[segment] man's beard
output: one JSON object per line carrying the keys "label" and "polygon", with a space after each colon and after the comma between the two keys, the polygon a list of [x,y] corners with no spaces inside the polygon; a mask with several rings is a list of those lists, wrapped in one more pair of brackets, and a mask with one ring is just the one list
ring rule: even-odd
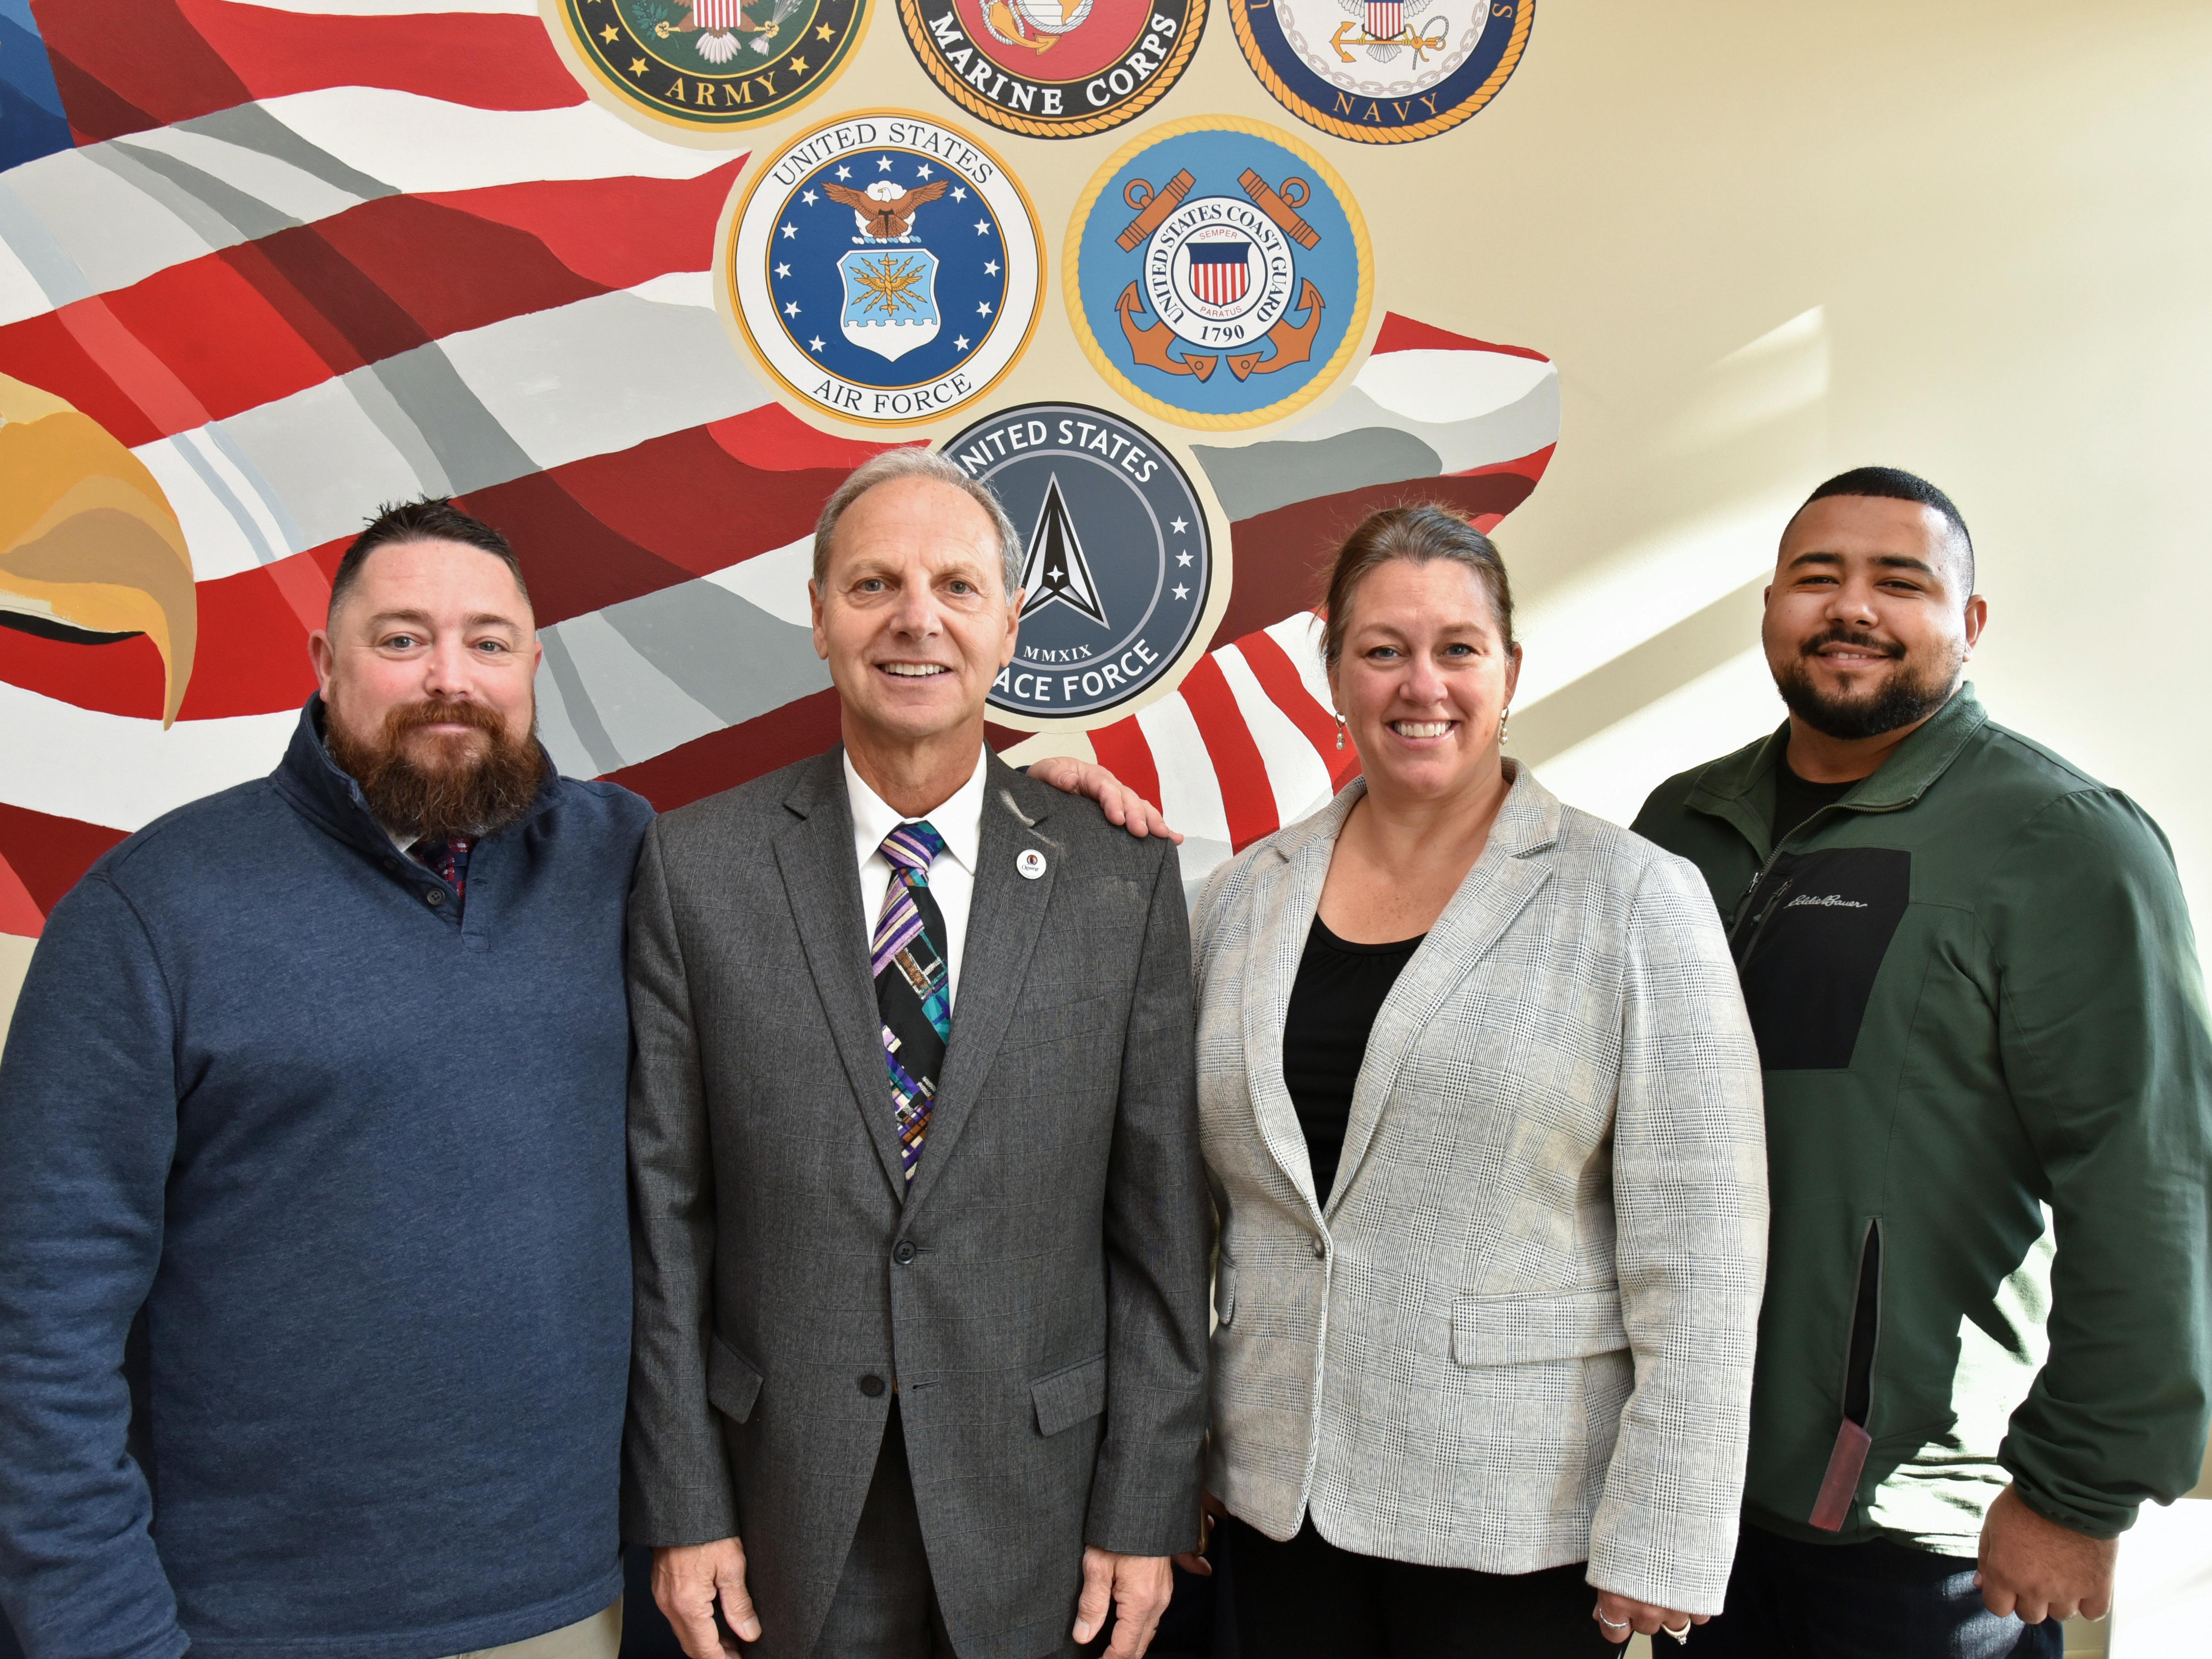
{"label": "man's beard", "polygon": [[[483,837],[518,821],[529,810],[542,781],[544,763],[533,732],[514,736],[496,708],[470,702],[428,701],[392,708],[375,739],[361,742],[343,731],[335,719],[325,721],[325,749],[333,761],[357,781],[373,816],[390,832],[431,842]],[[459,736],[437,736],[426,740],[441,758],[426,764],[410,752],[410,736],[426,726],[441,723],[469,725],[483,732],[488,741],[481,754],[464,759],[459,752],[473,740]]]}
{"label": "man's beard", "polygon": [[[1952,695],[1960,660],[1948,653],[1948,659],[1919,672],[1906,658],[1903,647],[1836,626],[1805,643],[1775,678],[1778,690],[1790,712],[1821,734],[1844,741],[1869,738],[1918,723],[1941,708]],[[1824,645],[1845,644],[1891,656],[1895,665],[1879,686],[1869,693],[1845,699],[1826,695],[1814,685],[1807,663]]]}

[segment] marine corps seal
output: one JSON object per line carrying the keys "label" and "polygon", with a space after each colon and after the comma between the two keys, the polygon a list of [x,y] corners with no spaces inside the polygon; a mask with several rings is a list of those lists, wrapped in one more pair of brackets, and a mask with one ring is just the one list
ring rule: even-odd
{"label": "marine corps seal", "polygon": [[1020,356],[1035,328],[1044,271],[1042,235],[1028,196],[991,150],[961,131],[902,111],[870,111],[824,124],[761,158],[734,191],[720,240],[719,291],[727,320],[774,379],[818,412],[848,420],[895,426],[936,419],[984,395]]}
{"label": "marine corps seal", "polygon": [[1229,0],[1234,33],[1249,66],[1273,97],[1306,122],[1334,136],[1358,142],[1397,143],[1433,137],[1477,112],[1504,86],[1520,60],[1530,29],[1535,0]]}
{"label": "marine corps seal", "polygon": [[968,111],[1002,129],[1033,137],[1061,137],[1097,133],[1125,122],[1152,105],[1174,84],[1191,60],[1206,21],[1206,0],[899,0],[899,17],[912,51],[946,94]]}
{"label": "marine corps seal", "polygon": [[702,133],[739,128],[788,114],[829,86],[843,67],[865,21],[866,0],[539,0],[547,25],[588,93],[618,112]]}
{"label": "marine corps seal", "polygon": [[1314,398],[1351,359],[1364,331],[1372,289],[1372,254],[1358,208],[1341,179],[1322,157],[1282,131],[1231,117],[1203,117],[1165,125],[1116,154],[1087,186],[1070,224],[1064,280],[1075,333],[1097,368],[1132,401],[1184,425],[1219,429],[1249,427],[1281,418]]}
{"label": "marine corps seal", "polygon": [[978,422],[942,445],[940,452],[994,491],[1028,542],[1021,582],[1024,597],[1015,658],[1000,673],[988,701],[1000,713],[1036,720],[1070,720],[1085,727],[1144,694],[1173,670],[1195,635],[1210,592],[1212,567],[1206,516],[1185,472],[1146,432],[1119,416],[1082,404],[1048,403],[1016,407]]}

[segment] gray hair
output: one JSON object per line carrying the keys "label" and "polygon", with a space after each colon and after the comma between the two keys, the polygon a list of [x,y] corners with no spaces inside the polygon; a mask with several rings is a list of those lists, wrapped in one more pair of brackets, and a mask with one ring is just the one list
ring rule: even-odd
{"label": "gray hair", "polygon": [[817,520],[813,545],[812,577],[818,592],[825,580],[830,545],[839,520],[860,497],[876,486],[910,478],[926,478],[957,490],[975,502],[988,517],[1000,547],[1006,595],[1010,604],[1019,586],[1025,550],[1003,505],[987,484],[972,477],[953,461],[923,447],[890,449],[871,459],[850,474],[827,501]]}

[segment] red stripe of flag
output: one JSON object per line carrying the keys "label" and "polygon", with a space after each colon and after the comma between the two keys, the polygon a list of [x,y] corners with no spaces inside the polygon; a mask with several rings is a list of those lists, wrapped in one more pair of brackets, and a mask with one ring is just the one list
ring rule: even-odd
{"label": "red stripe of flag", "polygon": [[1127,717],[1089,732],[1096,760],[1157,808],[1161,803],[1161,784],[1156,759],[1136,718]]}
{"label": "red stripe of flag", "polygon": [[535,15],[438,13],[428,0],[423,13],[385,16],[301,14],[218,0],[134,0],[120,8],[109,0],[39,0],[37,22],[70,125],[81,143],[109,139],[204,115],[255,100],[348,84],[386,88],[485,109],[532,110],[577,105],[585,99]]}
{"label": "red stripe of flag", "polygon": [[131,447],[237,414],[441,337],[711,264],[715,223],[743,156],[692,180],[632,179],[526,183],[428,198],[390,197],[159,271],[130,286],[0,328],[0,358],[15,375],[66,399]]}
{"label": "red stripe of flag", "polygon": [[1279,829],[1273,791],[1261,753],[1219,664],[1209,654],[1195,662],[1179,689],[1195,720],[1219,784],[1233,848],[1238,850]]}
{"label": "red stripe of flag", "polygon": [[1287,652],[1273,636],[1263,631],[1244,636],[1236,643],[1255,678],[1273,702],[1293,722],[1328,765],[1333,787],[1340,789],[1361,772],[1359,757],[1347,733],[1344,749],[1336,747],[1337,726],[1331,714],[1313,696]]}
{"label": "red stripe of flag", "polygon": [[[798,541],[810,533],[823,502],[852,467],[887,447],[818,434],[780,405],[767,405],[737,416],[468,493],[463,507],[505,531],[515,543],[541,627],[667,587]],[[198,650],[179,718],[196,720],[295,708],[312,689],[306,635],[322,622],[330,579],[349,536],[268,565],[198,583]],[[155,646],[142,637],[94,647],[0,627],[0,679],[89,710],[158,719],[163,671]]]}
{"label": "red stripe of flag", "polygon": [[1388,313],[1377,336],[1372,356],[1413,349],[1486,351],[1549,362],[1547,355],[1531,349],[1485,341],[1454,332],[1393,313]]}

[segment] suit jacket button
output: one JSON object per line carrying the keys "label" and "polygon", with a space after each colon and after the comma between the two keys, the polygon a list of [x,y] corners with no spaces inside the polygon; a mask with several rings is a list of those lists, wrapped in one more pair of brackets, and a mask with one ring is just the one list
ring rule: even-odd
{"label": "suit jacket button", "polygon": [[1325,1260],[1328,1253],[1327,1241],[1322,1236],[1316,1235],[1312,1241],[1313,1252],[1316,1259]]}
{"label": "suit jacket button", "polygon": [[882,1377],[874,1374],[865,1374],[859,1378],[859,1387],[861,1393],[867,1397],[873,1398],[881,1396],[885,1391],[886,1384]]}
{"label": "suit jacket button", "polygon": [[911,1265],[918,1254],[915,1246],[909,1241],[901,1241],[893,1249],[892,1259],[899,1266]]}

